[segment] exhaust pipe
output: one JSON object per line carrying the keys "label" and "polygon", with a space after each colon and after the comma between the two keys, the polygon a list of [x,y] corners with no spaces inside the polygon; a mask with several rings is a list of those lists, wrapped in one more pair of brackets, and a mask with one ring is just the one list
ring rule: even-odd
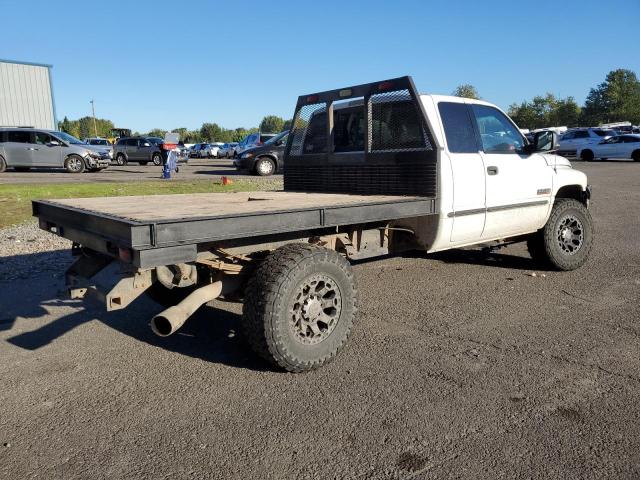
{"label": "exhaust pipe", "polygon": [[[151,321],[151,327],[154,333],[162,337],[168,336],[176,332],[197,309],[206,303],[215,299],[221,295],[223,291],[223,281],[217,281],[197,289],[194,291],[178,304],[167,309],[154,317]],[[228,287],[225,283],[225,291]]]}

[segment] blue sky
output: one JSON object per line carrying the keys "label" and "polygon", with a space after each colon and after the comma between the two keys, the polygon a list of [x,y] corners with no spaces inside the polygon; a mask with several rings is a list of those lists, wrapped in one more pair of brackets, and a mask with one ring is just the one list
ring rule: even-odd
{"label": "blue sky", "polygon": [[77,1],[1,0],[2,24],[0,58],[54,64],[53,77],[58,117],[77,118],[90,113],[89,99],[95,98],[97,116],[113,120],[119,126],[145,131],[154,128],[198,127],[204,122],[216,122],[227,128],[256,126],[266,113],[290,118],[298,95],[409,74],[421,92],[449,94],[459,83],[473,83],[483,98],[502,107],[547,92],[583,101],[590,88],[603,81],[608,71],[621,67],[640,72],[639,30],[640,0],[510,1],[447,0],[337,1],[332,0],[267,2],[177,1]]}

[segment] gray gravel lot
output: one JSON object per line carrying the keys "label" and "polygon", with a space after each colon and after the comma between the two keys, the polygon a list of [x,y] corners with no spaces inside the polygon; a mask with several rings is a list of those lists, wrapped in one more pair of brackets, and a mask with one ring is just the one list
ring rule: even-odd
{"label": "gray gravel lot", "polygon": [[[158,180],[162,173],[162,168],[151,164],[143,166],[132,163],[122,167],[113,165],[98,173],[88,172],[80,174],[74,174],[68,173],[62,169],[33,169],[27,172],[17,172],[10,170],[0,174],[0,184],[60,183],[109,182],[123,182],[153,180]],[[229,159],[197,159],[193,158],[185,165],[180,164],[180,173],[174,174],[175,178],[184,180],[205,179],[217,178],[223,175],[238,178],[257,178],[244,172],[237,172],[232,164],[233,160]],[[281,178],[281,175],[275,175],[274,178]]]}
{"label": "gray gravel lot", "polygon": [[[11,232],[2,231],[0,267],[18,260],[22,274],[12,278],[6,269],[0,275],[0,478],[93,479],[136,478],[385,479],[506,478],[637,479],[640,469],[640,165],[626,162],[574,164],[587,172],[594,187],[592,211],[597,232],[592,258],[581,270],[562,273],[537,270],[521,244],[486,257],[474,251],[456,251],[427,256],[419,254],[356,264],[362,310],[349,344],[332,365],[302,376],[271,371],[249,351],[237,333],[240,304],[219,304],[219,309],[203,309],[176,335],[163,339],[153,336],[147,323],[161,308],[144,297],[125,311],[106,313],[100,305],[61,299],[62,275],[69,256],[54,249],[63,245],[28,242],[5,255]],[[29,265],[47,265],[32,275]]]}

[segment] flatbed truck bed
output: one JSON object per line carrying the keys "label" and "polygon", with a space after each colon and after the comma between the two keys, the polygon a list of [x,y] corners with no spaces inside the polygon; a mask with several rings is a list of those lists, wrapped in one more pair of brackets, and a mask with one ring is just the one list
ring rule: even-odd
{"label": "flatbed truck bed", "polygon": [[104,253],[115,253],[117,248],[130,248],[133,252],[133,264],[138,267],[151,267],[173,262],[194,261],[199,244],[276,234],[311,231],[322,228],[365,224],[433,214],[435,210],[435,199],[420,196],[382,195],[366,195],[272,191],[86,198],[33,201],[33,215],[39,217],[42,228]]}

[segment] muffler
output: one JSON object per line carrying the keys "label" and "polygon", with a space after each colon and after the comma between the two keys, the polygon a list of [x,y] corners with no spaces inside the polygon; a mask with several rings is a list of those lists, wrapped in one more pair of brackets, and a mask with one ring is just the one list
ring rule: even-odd
{"label": "muffler", "polygon": [[218,281],[199,288],[194,291],[178,304],[167,309],[154,317],[151,321],[151,327],[154,333],[160,336],[165,337],[175,333],[197,309],[206,303],[217,298],[223,293],[223,289],[228,290],[228,283],[236,283],[234,282],[225,282],[224,288],[222,281]]}

